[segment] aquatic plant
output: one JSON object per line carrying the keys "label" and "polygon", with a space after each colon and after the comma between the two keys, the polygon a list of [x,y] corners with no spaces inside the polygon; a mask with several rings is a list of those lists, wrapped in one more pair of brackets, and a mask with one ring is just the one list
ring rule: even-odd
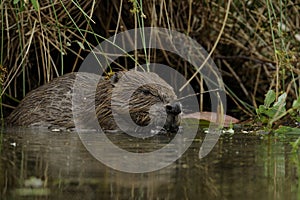
{"label": "aquatic plant", "polygon": [[300,108],[300,97],[293,101],[292,107],[290,109],[286,110],[286,105],[287,93],[285,92],[278,97],[277,101],[275,101],[276,99],[276,95],[274,91],[273,90],[269,90],[266,95],[264,102],[264,104],[259,106],[256,110],[257,116],[259,121],[263,124],[267,125],[268,129],[272,127],[273,123],[277,121],[283,117],[289,114],[296,122],[300,122],[299,112]]}

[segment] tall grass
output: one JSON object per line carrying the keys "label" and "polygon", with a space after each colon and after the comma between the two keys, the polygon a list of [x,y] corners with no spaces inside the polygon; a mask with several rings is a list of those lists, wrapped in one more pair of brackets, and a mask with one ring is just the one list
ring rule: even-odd
{"label": "tall grass", "polygon": [[[279,95],[285,92],[287,94],[292,98],[288,99],[289,101],[291,110],[299,113],[290,113],[293,115],[300,115],[299,110],[292,108],[291,104],[299,98],[300,84],[300,74],[298,69],[297,71],[297,63],[295,67],[292,63],[299,62],[300,48],[296,49],[296,53],[294,48],[299,45],[299,40],[297,46],[296,36],[295,38],[296,31],[291,30],[292,25],[290,20],[289,22],[290,14],[286,8],[288,7],[290,2],[284,1],[279,1],[278,4],[274,4],[272,1],[266,0],[268,12],[269,23],[271,32],[275,63],[276,71],[276,75],[273,82],[274,83],[269,86],[275,88],[276,94],[276,100]],[[279,114],[275,116],[273,121],[282,117],[286,115],[286,112],[281,115]],[[294,40],[291,40],[289,33],[294,34]]]}
{"label": "tall grass", "polygon": [[[8,107],[11,103],[11,98],[21,99],[31,89],[47,82],[53,78],[67,72],[76,70],[87,53],[104,39],[132,28],[142,28],[148,26],[163,27],[184,33],[196,40],[206,48],[208,52],[213,52],[212,56],[222,73],[226,86],[228,95],[231,100],[231,108],[238,108],[238,115],[252,116],[259,104],[263,103],[264,96],[269,89],[275,89],[277,97],[285,90],[288,94],[288,105],[299,96],[300,75],[299,64],[300,51],[299,42],[294,35],[300,34],[299,19],[300,3],[291,0],[230,1],[230,10],[227,9],[228,4],[219,0],[215,1],[209,0],[202,1],[190,0],[165,0],[159,1],[147,0],[92,1],[74,0],[70,1],[58,0],[52,0],[47,3],[39,1],[38,9],[30,2],[20,1],[16,4],[8,0],[1,0],[1,51],[0,64],[9,72],[2,85],[1,97],[5,97],[2,106]],[[168,52],[144,48],[143,50],[132,52],[124,58],[121,68],[128,68],[141,63],[162,62],[176,69],[189,79],[196,71],[188,62],[178,58]],[[196,75],[192,82],[195,90],[204,89],[201,77]],[[220,38],[217,38],[223,26],[224,31]],[[73,54],[73,59],[70,64],[69,54]],[[225,15],[229,15],[224,25]],[[219,42],[214,49],[215,41]],[[127,61],[134,59],[134,62]]]}
{"label": "tall grass", "polygon": [[[1,85],[1,101],[4,97],[7,103],[16,98],[21,99],[25,96],[27,92],[36,87],[49,81],[55,77],[63,74],[67,71],[72,71],[74,67],[70,66],[65,66],[65,57],[72,54],[79,59],[83,59],[80,52],[82,47],[87,44],[85,32],[92,29],[86,22],[91,20],[94,4],[92,6],[90,2],[80,1],[72,1],[52,0],[49,2],[41,2],[38,5],[37,1],[14,1],[2,0],[0,5],[1,7],[1,42],[0,46],[1,50],[0,64],[8,73]],[[1,108],[10,106],[1,102]],[[83,19],[82,16],[88,16]]]}
{"label": "tall grass", "polygon": [[[4,23],[1,23],[1,35],[0,52],[0,66],[1,70],[3,68],[2,63],[3,63],[3,59],[4,55],[3,56],[4,42]],[[0,105],[1,103],[0,110],[1,124],[3,124],[3,111],[2,104],[3,100],[2,99],[2,94],[0,97]],[[3,22],[4,18],[4,13],[2,1],[0,5],[1,18],[1,22]],[[4,80],[3,81],[4,77],[2,76],[3,74],[3,72],[1,72],[0,77],[1,75],[0,84],[0,93],[2,93],[2,89]]]}

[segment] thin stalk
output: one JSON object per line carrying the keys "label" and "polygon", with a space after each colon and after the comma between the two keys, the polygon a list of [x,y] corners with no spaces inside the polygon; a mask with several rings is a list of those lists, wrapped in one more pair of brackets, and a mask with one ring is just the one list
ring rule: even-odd
{"label": "thin stalk", "polygon": [[3,57],[4,41],[4,11],[3,4],[4,4],[2,0],[0,2],[1,18],[1,38],[0,53],[0,65],[4,64],[3,63]]}
{"label": "thin stalk", "polygon": [[[1,18],[1,37],[0,54],[0,66],[4,67],[2,66],[3,64],[3,53],[4,45],[3,47],[4,41],[4,16],[3,1],[1,0],[0,2]],[[1,122],[2,126],[4,124],[3,117],[3,109],[2,105],[3,101],[2,100],[2,96],[0,96],[0,108]],[[2,81],[0,84],[0,95],[2,92]],[[1,144],[0,145],[0,154],[1,152]],[[2,137],[1,138],[1,142],[2,142]],[[0,135],[2,136],[2,134]]]}
{"label": "thin stalk", "polygon": [[64,64],[63,66],[64,61],[64,57],[63,50],[62,41],[61,30],[58,24],[58,19],[55,7],[54,6],[53,0],[50,0],[53,10],[55,18],[56,25],[58,33],[59,43],[60,49],[61,65],[61,75],[65,74],[64,73]]}
{"label": "thin stalk", "polygon": [[[0,156],[2,152],[3,140],[3,129],[0,130],[1,131],[0,136]],[[1,107],[2,107],[2,106],[1,105]]]}
{"label": "thin stalk", "polygon": [[[226,91],[227,94],[231,95],[232,99],[236,104],[238,106],[239,106],[241,110],[245,113],[250,116],[253,116],[254,114],[253,109],[254,111],[254,107],[251,105],[250,105],[239,98],[226,84],[224,84]],[[242,107],[240,107],[240,105],[244,106]]]}
{"label": "thin stalk", "polygon": [[[60,2],[62,6],[69,18],[71,20],[75,27],[75,30],[77,30],[82,38],[85,38],[84,35],[81,30],[76,23],[68,11],[64,4],[62,0],[60,0]],[[94,51],[93,50],[93,49],[90,44],[90,43],[87,42],[87,44],[89,48],[97,60],[97,61],[99,64],[100,65],[101,65],[100,61],[99,61],[97,56],[96,56]],[[72,1],[72,3],[76,4],[76,2]],[[82,10],[81,8],[82,12],[85,12]],[[75,6],[78,7],[78,5]],[[102,67],[104,66],[99,66]]]}
{"label": "thin stalk", "polygon": [[[86,30],[91,29],[91,32],[90,32],[94,37],[98,45],[99,44],[100,44],[100,42],[95,34],[95,33],[92,27],[90,22],[92,21],[94,24],[95,22],[91,20],[93,13],[94,10],[93,9],[95,6],[95,0],[93,0],[92,7],[91,5],[92,9],[89,17],[86,17],[89,15],[85,14],[84,16],[86,20],[87,23],[86,28],[84,31],[85,36],[82,39],[82,43],[84,43],[84,38],[86,38],[86,34],[89,32],[85,31]],[[78,59],[80,58],[77,55],[75,63],[74,64],[72,71],[74,71],[75,64],[76,64]],[[78,53],[79,55],[82,49],[80,49]],[[111,69],[109,70],[112,71],[111,66],[107,66]],[[80,9],[81,12],[84,12],[84,10]],[[79,4],[77,0],[75,3],[78,4]],[[101,48],[101,46],[100,45],[97,47]],[[108,63],[107,59],[106,58],[106,63]],[[90,44],[87,41],[88,45]],[[117,31],[116,29],[116,33],[117,35]],[[91,47],[90,50],[92,51]],[[73,1],[72,1],[73,3],[75,2]],[[79,7],[78,5],[77,7]]]}
{"label": "thin stalk", "polygon": [[144,26],[144,17],[147,17],[144,15],[143,8],[143,2],[144,1],[140,0],[139,9],[140,7],[140,15],[138,15],[138,19],[139,27],[141,31],[140,32],[143,45],[144,49],[143,47],[146,63],[147,67],[147,71],[151,70],[149,68],[149,60],[147,54],[146,43],[145,39]]}
{"label": "thin stalk", "polygon": [[[18,31],[20,48],[20,52],[23,52],[23,43],[22,32],[20,24],[24,20],[20,20],[18,14],[18,10],[19,12],[21,8],[19,8],[15,7],[16,12],[16,16]],[[23,81],[22,88],[22,92],[24,98],[26,94],[25,76],[26,78],[25,73],[25,66],[23,62],[21,63],[22,67],[22,83]],[[22,58],[22,60],[24,60],[24,56],[25,55],[21,54]]]}
{"label": "thin stalk", "polygon": [[[276,89],[275,87],[276,93],[276,99],[278,98],[279,92],[279,70],[278,55],[278,51],[276,47],[274,31],[273,30],[272,15],[273,12],[275,19],[276,17],[273,6],[270,0],[266,0],[267,8],[268,12],[268,16],[270,28],[271,31],[272,41],[275,57],[276,69]],[[272,10],[272,13],[271,12]]]}
{"label": "thin stalk", "polygon": [[[288,52],[286,48],[285,42],[284,40],[281,26],[284,24],[285,26],[285,23],[283,23],[283,18],[282,5],[282,1],[280,0],[279,4],[280,8],[280,21],[281,25],[279,27],[279,31],[278,31],[281,43],[281,48],[283,52],[284,50],[284,55],[281,54],[283,53],[282,51],[279,58],[280,60],[280,66],[283,66],[284,65],[283,60],[289,59],[287,58],[288,56]],[[282,85],[284,89],[285,87],[285,68],[282,68]],[[284,57],[286,56],[286,58],[282,58]]]}
{"label": "thin stalk", "polygon": [[230,7],[232,0],[229,0],[227,4],[227,6],[225,16],[222,25],[221,30],[220,30],[217,38],[210,52],[206,58],[203,62],[202,64],[197,70],[191,77],[179,90],[180,91],[182,91],[192,80],[201,70],[205,65],[209,59],[210,59],[212,54],[215,50],[220,40],[225,28],[228,17],[229,11],[230,11]]}
{"label": "thin stalk", "polygon": [[114,36],[113,42],[115,42],[115,39],[118,32],[119,26],[120,28],[120,23],[122,11],[123,4],[123,0],[120,0],[120,4],[118,12],[118,16],[117,23]]}
{"label": "thin stalk", "polygon": [[[149,60],[148,58],[146,45],[144,29],[144,19],[146,16],[144,14],[142,4],[143,6],[143,2],[144,1],[140,0],[140,2],[138,2],[139,1],[135,0],[133,2],[132,0],[134,14],[135,20],[135,25],[137,20],[137,27],[139,28],[142,41],[144,54],[146,62],[147,67],[147,71],[149,71]],[[137,55],[137,51],[135,51],[136,56],[136,60],[138,58]],[[137,32],[135,35],[137,36]]]}

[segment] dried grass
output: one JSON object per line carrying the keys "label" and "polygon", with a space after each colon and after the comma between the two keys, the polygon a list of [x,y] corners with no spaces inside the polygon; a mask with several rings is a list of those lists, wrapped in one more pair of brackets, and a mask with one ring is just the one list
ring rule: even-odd
{"label": "dried grass", "polygon": [[[55,1],[41,4],[38,13],[29,4],[25,6],[23,12],[10,1],[5,0],[0,2],[4,15],[1,25],[4,29],[4,36],[2,40],[3,49],[1,62],[3,67],[7,69],[8,74],[3,83],[3,92],[11,96],[20,96],[20,90],[24,94],[30,89],[32,84],[42,84],[65,72],[74,70],[82,60],[82,49],[73,47],[79,42],[91,47],[98,43],[86,41],[86,31],[92,31],[90,17],[94,15],[97,27],[96,32],[106,38],[122,31],[141,26],[152,26],[163,27],[182,32],[196,40],[210,52],[216,41],[226,14],[227,3],[219,0],[215,1],[207,0],[203,1],[187,0],[151,0],[137,1],[119,0],[90,2],[86,1],[78,1],[79,7],[75,6],[75,1]],[[281,91],[288,91],[290,101],[299,96],[300,74],[300,46],[297,37],[300,33],[300,0],[278,1],[259,0],[257,1],[232,1],[225,28],[217,47],[213,52],[213,58],[221,71],[232,103],[231,107],[236,107],[248,115],[253,115],[254,107],[262,103],[268,89],[275,88],[278,96]],[[147,55],[150,62],[163,62],[175,68],[188,77],[192,76],[195,71],[188,63],[167,52],[152,51],[148,54],[138,51],[132,53],[136,60],[144,61]],[[64,54],[72,54],[77,57],[71,66],[63,66]],[[193,84],[198,91],[202,88],[201,77],[195,77]],[[123,64],[124,67],[129,67],[131,63],[126,60]],[[101,41],[100,36],[96,40]],[[61,52],[60,56],[57,52]],[[24,86],[20,89],[20,85]]]}
{"label": "dried grass", "polygon": [[[74,50],[74,46],[76,45],[76,41],[85,43],[84,33],[79,30],[88,30],[87,24],[83,15],[92,16],[91,2],[87,3],[84,1],[79,2],[71,1],[61,1],[57,0],[52,2],[40,2],[40,10],[37,12],[30,3],[26,4],[21,8],[21,3],[15,5],[10,1],[1,1],[1,7],[4,12],[2,24],[5,33],[1,42],[4,46],[2,54],[3,55],[2,66],[9,70],[6,79],[3,83],[3,91],[1,95],[5,92],[12,96],[19,96],[21,90],[23,95],[33,87],[47,82],[56,76],[63,74],[65,70],[69,71],[63,64],[63,59],[66,54],[73,54],[82,59],[79,53]],[[80,9],[76,5],[77,3]]]}

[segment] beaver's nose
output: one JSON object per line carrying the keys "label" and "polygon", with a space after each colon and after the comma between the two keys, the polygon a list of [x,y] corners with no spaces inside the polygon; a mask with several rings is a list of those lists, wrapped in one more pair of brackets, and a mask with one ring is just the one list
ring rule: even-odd
{"label": "beaver's nose", "polygon": [[174,102],[166,105],[166,110],[167,114],[171,114],[176,115],[180,114],[182,111],[182,106],[180,102]]}

